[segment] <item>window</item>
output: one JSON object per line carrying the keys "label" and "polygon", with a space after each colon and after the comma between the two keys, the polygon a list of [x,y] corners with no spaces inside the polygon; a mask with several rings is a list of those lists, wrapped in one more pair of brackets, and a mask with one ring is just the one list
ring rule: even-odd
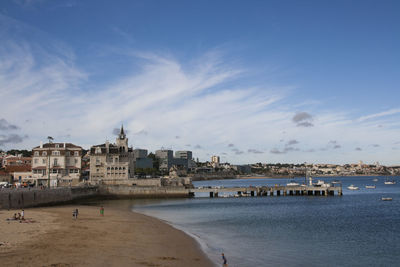
{"label": "window", "polygon": [[79,173],[79,170],[77,169],[74,170],[75,173]]}
{"label": "window", "polygon": [[42,159],[42,164],[45,164],[46,163],[46,159]]}
{"label": "window", "polygon": [[42,156],[47,156],[47,152],[45,151],[43,151],[42,154]]}
{"label": "window", "polygon": [[55,144],[55,147],[58,148],[59,148],[59,144]]}
{"label": "window", "polygon": [[52,165],[57,166],[58,166],[58,159],[56,157],[54,160],[54,164]]}
{"label": "window", "polygon": [[57,173],[57,169],[52,169],[52,173],[55,174],[53,173]]}
{"label": "window", "polygon": [[[74,154],[74,156],[79,156],[79,152],[77,151],[75,151]],[[100,151],[101,153],[101,150]]]}
{"label": "window", "polygon": [[34,156],[39,156],[39,152],[37,151],[35,151],[34,154]]}
{"label": "window", "polygon": [[78,162],[78,159],[75,159],[75,164],[79,163]]}
{"label": "window", "polygon": [[70,156],[70,152],[68,150],[66,153],[66,156]]}
{"label": "window", "polygon": [[56,156],[60,155],[60,151],[52,151],[52,155]]}
{"label": "window", "polygon": [[36,164],[38,164],[38,159],[35,159],[34,162]]}
{"label": "window", "polygon": [[73,171],[75,170],[71,169],[70,168],[69,173],[73,173]]}

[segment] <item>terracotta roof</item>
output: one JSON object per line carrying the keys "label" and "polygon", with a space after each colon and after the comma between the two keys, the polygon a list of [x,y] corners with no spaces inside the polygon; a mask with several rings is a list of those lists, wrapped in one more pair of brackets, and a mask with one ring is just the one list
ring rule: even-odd
{"label": "terracotta roof", "polygon": [[[56,148],[56,144],[60,145],[59,146],[59,148],[64,148],[64,143],[45,143],[44,145],[43,143],[43,148]],[[65,143],[66,148],[78,148],[82,149],[82,147],[75,145],[71,143]],[[40,148],[40,146],[37,146],[32,149],[35,149]]]}
{"label": "terracotta roof", "polygon": [[14,172],[28,172],[32,170],[32,169],[31,165],[9,165],[5,167],[5,171],[9,173]]}

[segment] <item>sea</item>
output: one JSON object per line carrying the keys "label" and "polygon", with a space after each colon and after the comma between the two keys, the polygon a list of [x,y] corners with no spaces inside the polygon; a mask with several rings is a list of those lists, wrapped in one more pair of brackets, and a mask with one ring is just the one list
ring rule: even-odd
{"label": "sea", "polygon": [[[314,178],[330,182],[334,180],[341,180],[343,187],[343,196],[281,196],[226,198],[209,198],[207,194],[199,194],[190,199],[146,200],[137,200],[130,202],[130,208],[134,211],[158,218],[187,233],[196,239],[204,251],[217,266],[221,266],[221,252],[227,257],[229,266],[400,266],[400,177],[394,177],[398,184],[384,185],[385,177],[368,177],[344,177]],[[290,181],[283,179],[231,179],[193,182],[196,187],[219,186],[227,187],[250,186],[261,186],[279,184],[283,185]],[[352,184],[359,187],[357,191],[348,190],[347,187]],[[376,189],[366,189],[365,185],[376,185]],[[391,197],[393,201],[382,201],[381,197]],[[304,182],[304,178],[294,178],[299,183]],[[374,183],[373,178],[379,179]]]}

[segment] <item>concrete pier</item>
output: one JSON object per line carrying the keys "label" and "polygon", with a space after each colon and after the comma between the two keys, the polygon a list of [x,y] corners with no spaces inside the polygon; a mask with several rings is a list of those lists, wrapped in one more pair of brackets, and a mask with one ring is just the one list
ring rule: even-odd
{"label": "concrete pier", "polygon": [[189,194],[193,196],[196,193],[209,193],[209,197],[217,197],[223,193],[236,193],[240,196],[260,196],[258,197],[265,196],[306,196],[342,196],[342,186],[331,186],[327,187],[313,186],[286,186],[274,185],[276,186],[250,187],[235,187],[227,188],[223,187],[213,188],[210,187],[206,188],[199,188],[187,189]]}

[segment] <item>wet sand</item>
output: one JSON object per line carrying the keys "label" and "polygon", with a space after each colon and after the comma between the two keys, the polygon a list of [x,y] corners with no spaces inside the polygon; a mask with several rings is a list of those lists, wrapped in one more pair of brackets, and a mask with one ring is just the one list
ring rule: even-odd
{"label": "wet sand", "polygon": [[[184,233],[154,218],[124,210],[120,210],[115,208],[105,207],[105,216],[100,216],[99,207],[83,206],[62,206],[60,207],[34,208],[25,210],[25,221],[5,221],[19,211],[12,211],[0,210],[0,265],[5,266],[177,266],[215,266],[200,249],[196,241]],[[74,220],[71,213],[74,208],[79,208],[78,220]]]}

